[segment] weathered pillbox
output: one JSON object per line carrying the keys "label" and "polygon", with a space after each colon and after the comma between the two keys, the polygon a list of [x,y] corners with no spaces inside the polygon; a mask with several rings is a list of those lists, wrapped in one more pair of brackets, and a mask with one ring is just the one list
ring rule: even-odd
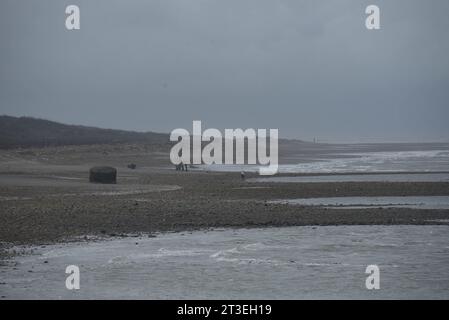
{"label": "weathered pillbox", "polygon": [[106,166],[95,166],[97,167],[92,167],[89,172],[89,181],[95,183],[99,183],[114,184],[116,183],[117,171],[115,168]]}

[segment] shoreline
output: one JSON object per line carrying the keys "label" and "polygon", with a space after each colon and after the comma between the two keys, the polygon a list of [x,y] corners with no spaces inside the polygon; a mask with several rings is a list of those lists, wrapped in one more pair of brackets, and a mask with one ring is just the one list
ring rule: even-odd
{"label": "shoreline", "polygon": [[[197,232],[216,232],[234,230],[243,230],[281,228],[308,227],[315,229],[319,227],[360,226],[376,227],[377,226],[449,226],[449,210],[436,210],[443,211],[435,214],[443,214],[447,221],[441,221],[430,219],[415,219],[411,217],[409,220],[403,220],[399,221],[394,219],[374,222],[345,222],[339,221],[327,223],[320,222],[314,223],[291,223],[287,222],[279,224],[244,224],[236,226],[230,225],[224,225],[193,227],[184,228],[180,225],[175,229],[155,229],[151,231],[131,231],[124,233],[105,233],[101,232],[93,234],[75,235],[69,237],[51,238],[44,240],[29,239],[24,242],[8,242],[0,241],[0,267],[14,261],[14,257],[33,254],[36,248],[44,248],[48,246],[97,242],[112,241],[120,239],[133,238],[139,239],[146,238],[155,238],[162,235],[175,234],[185,235]],[[416,210],[419,211],[436,211],[434,210]],[[342,209],[330,209],[340,211]],[[371,209],[361,209],[365,211]]]}
{"label": "shoreline", "polygon": [[[261,177],[256,173],[247,172],[243,181],[239,172],[228,172],[197,170],[178,172],[168,162],[168,153],[127,145],[125,146],[79,147],[43,149],[22,154],[17,151],[3,151],[0,163],[0,253],[6,245],[35,245],[62,242],[85,235],[108,236],[132,233],[144,233],[203,230],[213,228],[235,228],[336,225],[445,225],[449,223],[434,220],[449,220],[449,210],[397,208],[337,209],[270,203],[268,201],[301,198],[365,196],[449,196],[449,182],[444,181],[430,182],[300,182],[296,183],[254,182],[249,179]],[[99,164],[114,166],[118,169],[117,185],[88,184],[88,167]],[[350,173],[281,173],[272,177],[323,175],[350,175]],[[353,172],[358,175],[430,173],[422,171],[381,172]],[[126,167],[128,163],[138,164],[134,171]],[[441,170],[434,173],[449,173]]]}
{"label": "shoreline", "polygon": [[[184,174],[151,173],[143,176],[139,186],[151,183],[156,185],[173,185],[176,181],[179,189],[168,191],[155,191],[139,194],[102,195],[78,194],[62,196],[66,188],[40,187],[40,194],[29,199],[11,199],[0,203],[3,213],[0,218],[0,242],[16,245],[36,245],[71,241],[67,239],[88,235],[99,236],[112,236],[131,233],[175,232],[201,230],[213,228],[246,228],[269,227],[339,225],[448,225],[449,222],[433,221],[449,219],[449,210],[443,209],[375,208],[363,209],[330,208],[268,203],[267,201],[295,198],[310,197],[377,196],[449,195],[449,182],[391,182],[277,183],[258,183],[241,181],[239,175],[231,173],[203,173],[189,172]],[[27,188],[15,187],[7,188],[1,187],[2,194],[14,192],[16,196],[26,197],[36,192],[34,187]]]}

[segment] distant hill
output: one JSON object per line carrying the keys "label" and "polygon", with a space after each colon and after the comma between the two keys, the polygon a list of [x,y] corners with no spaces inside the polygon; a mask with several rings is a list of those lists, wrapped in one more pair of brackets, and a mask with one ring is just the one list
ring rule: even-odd
{"label": "distant hill", "polygon": [[[5,149],[33,147],[59,146],[70,145],[116,144],[123,143],[143,143],[156,146],[161,150],[169,150],[173,143],[169,141],[169,135],[164,133],[144,132],[140,132],[111,129],[107,129],[78,125],[69,125],[47,120],[29,117],[14,117],[4,115],[0,117],[0,149]],[[298,150],[307,146],[313,148],[317,147],[320,145],[297,140],[279,139],[279,152],[283,154],[291,153],[292,150]]]}
{"label": "distant hill", "polygon": [[21,147],[42,147],[47,146],[70,145],[104,144],[127,143],[138,143],[159,144],[163,145],[169,143],[169,138],[168,134],[149,132],[139,132],[110,129],[106,129],[77,125],[69,125],[46,120],[29,117],[0,116],[0,149],[5,149]]}

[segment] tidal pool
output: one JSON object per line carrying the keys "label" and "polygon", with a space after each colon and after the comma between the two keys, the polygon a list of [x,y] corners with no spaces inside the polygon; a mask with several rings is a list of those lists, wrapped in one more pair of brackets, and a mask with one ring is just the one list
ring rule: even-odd
{"label": "tidal pool", "polygon": [[395,207],[399,207],[417,209],[449,209],[449,196],[389,196],[371,197],[364,196],[360,197],[334,197],[312,198],[306,198],[290,199],[270,201],[272,203],[283,203],[306,206],[320,206],[334,208],[342,208],[346,209],[351,208],[375,208],[379,207],[384,208]]}
{"label": "tidal pool", "polygon": [[247,179],[248,182],[286,183],[316,183],[339,182],[449,182],[449,173],[391,173],[387,174],[384,173],[380,174],[345,174],[323,175],[293,176],[279,176]]}

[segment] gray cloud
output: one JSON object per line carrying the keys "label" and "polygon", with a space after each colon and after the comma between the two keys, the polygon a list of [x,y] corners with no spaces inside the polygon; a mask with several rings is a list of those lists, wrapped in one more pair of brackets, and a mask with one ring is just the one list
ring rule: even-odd
{"label": "gray cloud", "polygon": [[[326,0],[221,0],[83,1],[78,0],[62,1],[1,0],[0,5],[0,113],[15,115],[31,115],[64,122],[127,129],[161,131],[168,132],[177,127],[191,128],[191,120],[202,120],[208,127],[227,128],[242,127],[279,128],[282,136],[310,139],[314,137],[329,141],[426,140],[449,140],[449,91],[449,40],[448,0],[398,0],[394,1]],[[381,7],[381,31],[367,31],[364,25],[364,9],[370,3]],[[81,10],[81,31],[66,31],[64,8],[69,4],[78,4]]]}

